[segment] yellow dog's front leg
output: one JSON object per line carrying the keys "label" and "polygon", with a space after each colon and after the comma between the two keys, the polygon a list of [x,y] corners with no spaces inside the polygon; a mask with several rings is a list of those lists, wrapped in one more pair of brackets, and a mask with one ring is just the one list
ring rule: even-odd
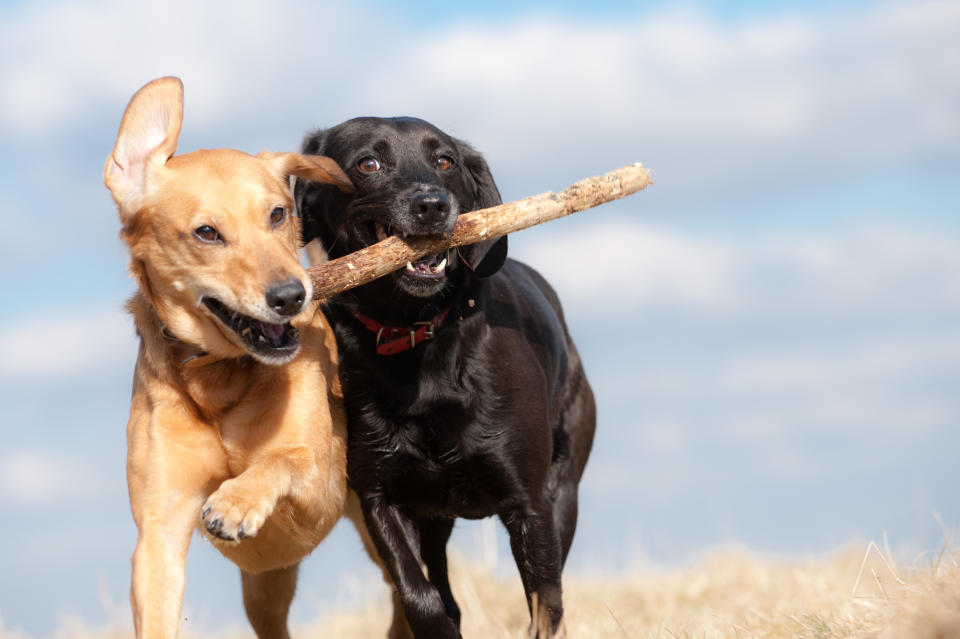
{"label": "yellow dog's front leg", "polygon": [[207,495],[226,475],[226,459],[216,433],[211,427],[193,419],[182,407],[164,402],[163,398],[138,396],[136,382],[128,430],[128,451],[127,472],[132,513],[140,535],[132,559],[131,599],[136,635],[140,639],[176,638],[182,603],[186,557],[192,533],[199,520],[200,508]]}
{"label": "yellow dog's front leg", "polygon": [[294,484],[299,483],[322,485],[314,452],[305,445],[297,448],[272,452],[259,459],[238,476],[227,480],[205,501],[201,515],[205,526],[210,533],[225,541],[236,541],[255,536],[272,513],[279,499],[289,495]]}
{"label": "yellow dog's front leg", "polygon": [[131,600],[136,636],[141,639],[176,638],[182,603],[186,558],[200,500],[192,500],[189,504],[183,504],[183,512],[174,514],[164,521],[151,517],[138,525],[139,533],[137,545],[132,558]]}

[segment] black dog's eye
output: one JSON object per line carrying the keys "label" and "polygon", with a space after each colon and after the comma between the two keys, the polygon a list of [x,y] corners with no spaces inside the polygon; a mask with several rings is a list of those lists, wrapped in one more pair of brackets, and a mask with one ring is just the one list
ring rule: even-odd
{"label": "black dog's eye", "polygon": [[273,209],[270,215],[270,221],[273,228],[280,226],[285,220],[285,208],[277,206]]}
{"label": "black dog's eye", "polygon": [[374,173],[380,170],[381,166],[378,160],[372,157],[365,157],[358,162],[357,166],[360,171],[367,173]]}
{"label": "black dog's eye", "polygon": [[195,229],[194,234],[197,238],[206,243],[213,243],[222,242],[223,238],[216,229],[208,225],[203,225]]}
{"label": "black dog's eye", "polygon": [[450,170],[453,166],[453,160],[446,156],[439,156],[435,163],[436,168],[441,171],[446,171]]}

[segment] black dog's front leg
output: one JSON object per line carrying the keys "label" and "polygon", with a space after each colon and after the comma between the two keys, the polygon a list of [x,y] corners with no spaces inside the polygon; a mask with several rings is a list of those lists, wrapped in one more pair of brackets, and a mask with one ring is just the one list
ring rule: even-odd
{"label": "black dog's front leg", "polygon": [[460,610],[453,597],[449,582],[446,553],[446,546],[454,525],[455,519],[425,519],[420,521],[420,543],[421,555],[428,571],[428,577],[430,581],[438,590],[443,601],[448,615],[459,629],[461,615]]}
{"label": "black dog's front leg", "polygon": [[[554,636],[560,626],[563,614],[561,580],[562,569],[560,544],[549,505],[543,502],[539,507],[529,508],[519,507],[499,514],[509,533],[511,548],[522,580],[531,614],[531,625],[536,639],[546,639]],[[535,594],[537,601],[535,610],[532,605]]]}
{"label": "black dog's front leg", "polygon": [[369,533],[396,586],[408,623],[417,639],[461,639],[460,633],[454,621],[448,616],[446,607],[437,588],[432,585],[424,575],[420,564],[419,541],[416,537],[414,523],[396,507],[375,499],[371,500],[363,499],[364,516]]}

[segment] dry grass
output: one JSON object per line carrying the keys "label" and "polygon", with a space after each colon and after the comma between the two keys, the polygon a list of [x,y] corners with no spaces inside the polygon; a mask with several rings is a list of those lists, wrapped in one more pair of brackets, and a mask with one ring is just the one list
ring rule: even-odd
{"label": "dry grass", "polygon": [[[641,570],[627,576],[594,578],[568,576],[565,581],[566,626],[570,639],[774,638],[789,637],[825,639],[858,638],[895,639],[960,638],[960,555],[945,549],[918,568],[895,566],[875,544],[865,550],[805,562],[761,559],[740,550],[718,551],[695,568],[673,571]],[[453,561],[454,590],[463,611],[463,635],[468,638],[524,638],[528,619],[518,579],[497,580],[488,571],[462,561]],[[387,591],[378,587],[378,595],[357,609],[334,611],[312,626],[297,629],[300,639],[367,639],[385,636],[389,615]],[[57,637],[84,639],[127,639],[133,635],[128,630],[84,629],[80,623],[63,628]],[[5,634],[0,628],[0,639],[22,639],[17,635]],[[251,637],[248,632],[233,637]]]}
{"label": "dry grass", "polygon": [[[909,570],[896,567],[872,543],[865,558],[864,552],[850,552],[826,559],[805,562],[761,560],[737,549],[719,552],[696,568],[680,571],[650,572],[615,578],[569,578],[565,580],[566,626],[570,639],[645,638],[773,638],[790,637],[826,639],[857,638],[937,638],[960,637],[960,556],[943,553],[933,565]],[[519,580],[497,581],[484,572],[457,561],[451,570],[455,577],[454,589],[463,612],[463,636],[523,639],[528,621]],[[301,636],[313,639],[341,639],[382,636],[388,622],[386,597],[377,605],[372,603],[366,609],[333,615]]]}

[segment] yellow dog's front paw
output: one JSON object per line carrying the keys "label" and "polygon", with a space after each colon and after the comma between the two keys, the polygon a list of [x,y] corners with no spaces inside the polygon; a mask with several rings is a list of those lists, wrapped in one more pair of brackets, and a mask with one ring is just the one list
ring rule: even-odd
{"label": "yellow dog's front paw", "polygon": [[201,517],[205,527],[211,534],[224,541],[239,541],[257,534],[275,507],[276,499],[254,493],[249,489],[245,489],[241,478],[235,478],[226,481],[206,500],[201,512]]}

